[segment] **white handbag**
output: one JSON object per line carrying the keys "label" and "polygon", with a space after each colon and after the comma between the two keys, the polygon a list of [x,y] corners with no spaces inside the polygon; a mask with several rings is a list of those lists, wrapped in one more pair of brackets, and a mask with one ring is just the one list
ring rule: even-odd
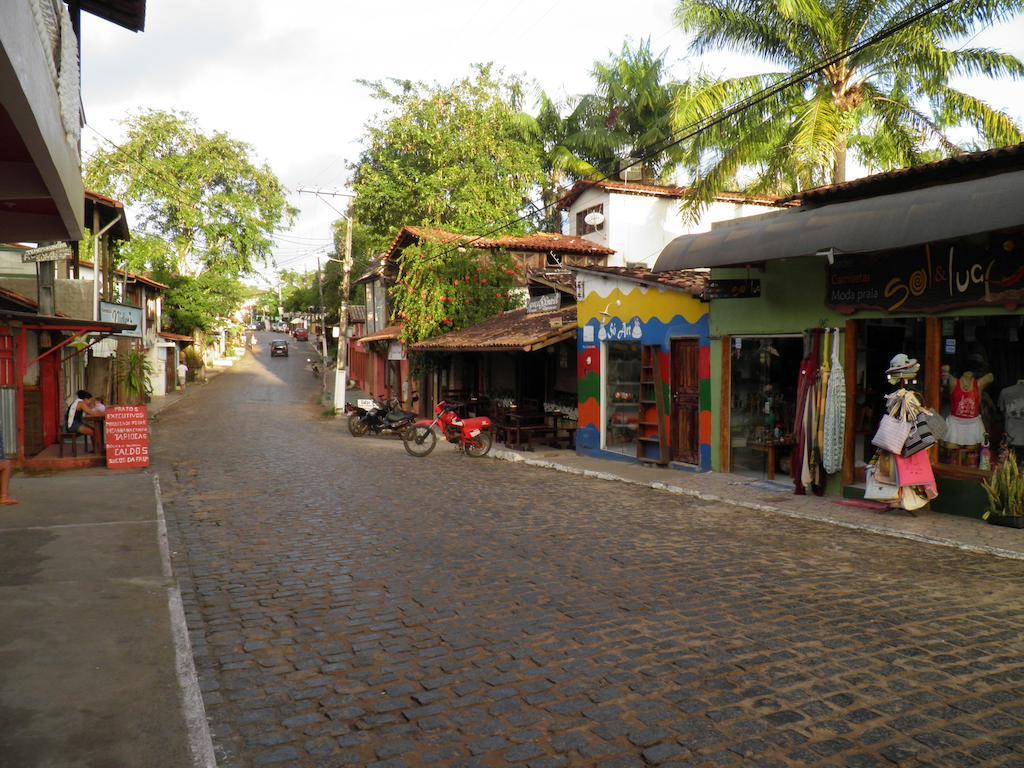
{"label": "white handbag", "polygon": [[877,468],[875,465],[869,465],[866,469],[866,485],[864,497],[867,500],[887,502],[896,501],[899,497],[899,486],[881,482],[876,478]]}
{"label": "white handbag", "polygon": [[912,423],[885,413],[882,418],[879,427],[872,440],[872,444],[894,454],[901,454],[910,432]]}

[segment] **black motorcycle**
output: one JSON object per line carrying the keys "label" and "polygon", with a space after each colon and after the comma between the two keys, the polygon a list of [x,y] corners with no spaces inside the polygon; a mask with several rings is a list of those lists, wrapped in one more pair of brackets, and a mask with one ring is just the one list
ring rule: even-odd
{"label": "black motorcycle", "polygon": [[399,400],[374,400],[374,407],[367,409],[355,406],[348,406],[348,430],[355,437],[361,437],[369,433],[380,434],[384,433],[401,435],[412,428],[419,415],[401,410]]}

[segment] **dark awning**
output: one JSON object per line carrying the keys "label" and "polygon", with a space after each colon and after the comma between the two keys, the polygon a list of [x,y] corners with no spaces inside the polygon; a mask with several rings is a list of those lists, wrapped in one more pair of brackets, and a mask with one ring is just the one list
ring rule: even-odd
{"label": "dark awning", "polygon": [[1024,170],[977,179],[812,208],[797,208],[729,223],[706,233],[677,237],[663,249],[654,268],[655,272],[685,269],[739,265],[814,254],[831,248],[843,254],[895,249],[1024,225]]}
{"label": "dark awning", "polygon": [[0,310],[0,321],[19,321],[25,328],[36,330],[72,331],[80,333],[94,332],[111,334],[135,329],[136,325],[112,322],[87,320],[8,310]]}

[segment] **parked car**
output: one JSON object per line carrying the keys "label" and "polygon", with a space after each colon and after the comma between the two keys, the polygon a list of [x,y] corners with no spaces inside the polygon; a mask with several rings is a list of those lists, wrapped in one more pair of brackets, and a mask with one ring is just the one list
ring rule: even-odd
{"label": "parked car", "polygon": [[274,323],[271,328],[273,332],[278,333],[287,333],[288,329],[287,324],[279,321]]}
{"label": "parked car", "polygon": [[297,327],[294,332],[294,338],[298,341],[308,341],[309,335],[308,329],[301,327]]}
{"label": "parked car", "polygon": [[270,353],[271,357],[278,356],[283,356],[287,357],[289,353],[288,348],[288,341],[279,339],[277,340],[273,340],[270,345]]}

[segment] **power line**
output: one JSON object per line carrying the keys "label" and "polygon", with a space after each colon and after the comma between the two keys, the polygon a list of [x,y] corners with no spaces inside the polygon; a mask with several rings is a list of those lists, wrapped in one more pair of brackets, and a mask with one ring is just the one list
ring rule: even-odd
{"label": "power line", "polygon": [[[613,173],[628,170],[720,124],[825,70],[829,67],[885,40],[955,1],[953,0],[939,0],[939,1],[880,31],[838,53],[820,60],[814,65],[798,71],[714,114],[693,122],[675,131],[661,144],[651,148],[629,163],[610,170],[592,181],[599,182],[609,180]],[[512,227],[534,216],[536,212],[543,212],[557,205],[557,200],[542,206],[535,206],[535,210],[493,227],[485,232],[446,250],[445,254],[453,252],[457,248],[466,246]]]}

